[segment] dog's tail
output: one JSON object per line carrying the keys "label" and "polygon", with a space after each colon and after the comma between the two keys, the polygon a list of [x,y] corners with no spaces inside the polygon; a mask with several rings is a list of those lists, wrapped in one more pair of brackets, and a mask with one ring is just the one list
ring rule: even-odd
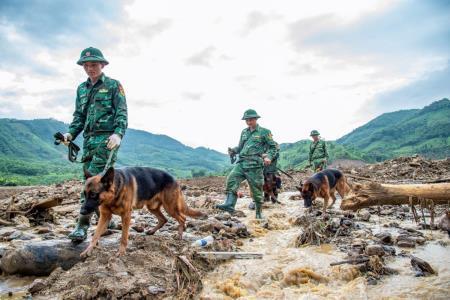
{"label": "dog's tail", "polygon": [[185,209],[185,215],[195,218],[200,218],[205,216],[206,215],[202,212],[198,210],[193,209],[189,207],[186,204]]}
{"label": "dog's tail", "polygon": [[194,218],[201,218],[206,216],[204,213],[198,210],[193,209],[189,207],[188,206],[185,200],[185,199],[184,195],[182,191],[182,187],[178,186],[179,188],[179,195],[181,207],[181,211],[187,216]]}

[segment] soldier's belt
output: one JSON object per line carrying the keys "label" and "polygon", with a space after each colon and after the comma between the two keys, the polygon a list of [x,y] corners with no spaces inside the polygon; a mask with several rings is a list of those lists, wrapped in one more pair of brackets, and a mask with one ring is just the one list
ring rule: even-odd
{"label": "soldier's belt", "polygon": [[89,137],[99,135],[106,134],[110,134],[114,133],[114,130],[99,130],[95,131],[89,132],[84,133],[84,137]]}
{"label": "soldier's belt", "polygon": [[262,157],[257,155],[245,156],[240,155],[239,158],[238,162],[245,161],[243,160],[248,160],[252,161],[251,160],[259,162],[262,162]]}

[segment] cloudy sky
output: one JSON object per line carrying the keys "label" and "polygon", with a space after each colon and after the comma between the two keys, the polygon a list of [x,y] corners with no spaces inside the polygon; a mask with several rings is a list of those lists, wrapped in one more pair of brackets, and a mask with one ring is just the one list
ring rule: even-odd
{"label": "cloudy sky", "polygon": [[244,109],[255,108],[261,116],[260,125],[271,129],[277,142],[293,142],[307,137],[310,129],[318,129],[327,140],[338,138],[382,113],[401,109],[418,108],[450,95],[450,1],[415,0],[363,1],[278,1],[215,1],[211,0],[199,1],[114,1],[0,0],[0,117],[27,119],[50,117],[70,123],[74,107],[76,86],[87,78],[84,71],[76,62],[82,49],[89,46],[99,47],[110,62],[104,74],[121,81],[125,89],[129,110],[129,127],[172,136],[190,146],[204,146],[225,152],[226,147],[235,145],[245,124],[240,120]]}

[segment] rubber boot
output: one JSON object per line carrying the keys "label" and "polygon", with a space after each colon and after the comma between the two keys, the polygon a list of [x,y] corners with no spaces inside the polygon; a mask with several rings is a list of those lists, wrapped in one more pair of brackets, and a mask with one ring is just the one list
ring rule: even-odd
{"label": "rubber boot", "polygon": [[93,213],[86,215],[81,215],[80,213],[79,218],[77,224],[74,230],[68,236],[68,238],[72,240],[72,242],[80,242],[84,241],[87,237],[87,232],[90,225],[90,221],[92,214]]}
{"label": "rubber boot", "polygon": [[262,204],[260,203],[255,203],[256,213],[256,219],[260,219],[259,220],[263,219],[262,212]]}
{"label": "rubber boot", "polygon": [[225,203],[218,205],[216,205],[216,208],[232,213],[234,212],[234,208],[236,204],[237,200],[237,195],[233,193],[228,193],[227,196]]}
{"label": "rubber boot", "polygon": [[255,210],[255,203],[253,201],[249,204],[248,208],[251,210]]}
{"label": "rubber boot", "polygon": [[[115,222],[111,219],[109,223],[107,228],[110,229],[116,229],[118,227],[116,223],[117,222]],[[97,218],[100,219],[100,213],[98,207],[95,211]]]}

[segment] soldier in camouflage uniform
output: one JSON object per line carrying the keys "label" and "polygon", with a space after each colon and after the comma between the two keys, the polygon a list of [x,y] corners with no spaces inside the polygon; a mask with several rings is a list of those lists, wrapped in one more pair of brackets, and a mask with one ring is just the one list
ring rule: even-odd
{"label": "soldier in camouflage uniform", "polygon": [[326,169],[329,156],[328,155],[327,149],[325,141],[321,140],[319,137],[320,133],[316,130],[312,130],[310,135],[313,139],[313,141],[310,145],[309,159],[309,163],[315,172],[321,171]]}
{"label": "soldier in camouflage uniform", "polygon": [[252,109],[248,109],[241,120],[245,120],[248,127],[242,131],[239,144],[238,146],[229,150],[230,155],[239,154],[239,159],[227,178],[226,187],[227,198],[224,204],[217,205],[217,208],[230,212],[234,212],[234,208],[237,201],[237,191],[241,182],[247,179],[256,207],[256,219],[262,219],[262,211],[263,185],[264,181],[263,170],[264,166],[269,166],[276,153],[276,145],[272,137],[270,130],[260,127],[257,123],[257,119],[261,117]]}
{"label": "soldier in camouflage uniform", "polygon": [[[273,186],[273,193],[276,199],[271,199],[271,195],[267,193],[265,188],[263,188],[264,194],[264,201],[266,202],[270,200],[274,203],[279,203],[277,199],[278,199],[278,192],[277,190],[281,188],[281,179],[278,173],[277,163],[279,156],[279,151],[280,151],[278,143],[275,142],[276,148],[276,153],[271,162],[269,166],[264,166],[263,172],[264,178],[264,185],[268,185],[269,187]],[[255,209],[255,204],[252,200],[248,208],[252,210]]]}
{"label": "soldier in camouflage uniform", "polygon": [[[108,63],[99,49],[89,47],[81,52],[81,56],[77,63],[83,66],[89,78],[78,86],[75,109],[73,116],[73,120],[69,127],[68,133],[64,133],[65,143],[71,140],[75,140],[78,135],[83,131],[84,140],[82,161],[85,172],[94,175],[101,173],[105,168],[111,151],[114,151],[111,157],[110,163],[108,167],[113,165],[117,157],[117,151],[127,128],[127,107],[125,95],[122,85],[116,80],[105,76],[101,69]],[[91,214],[85,215],[80,214],[75,230],[69,234],[69,238],[74,241],[83,241],[87,236],[87,231],[90,225]],[[83,193],[81,196],[81,203],[85,202]]]}

